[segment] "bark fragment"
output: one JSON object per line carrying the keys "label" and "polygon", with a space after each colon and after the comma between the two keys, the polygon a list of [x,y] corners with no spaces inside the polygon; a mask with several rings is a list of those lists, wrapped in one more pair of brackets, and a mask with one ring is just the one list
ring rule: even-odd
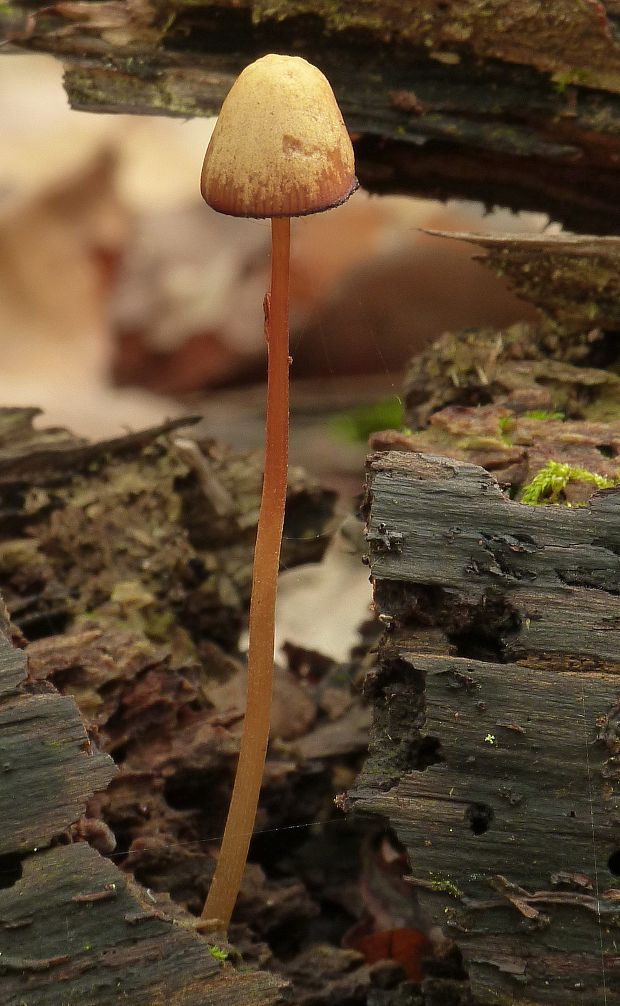
{"label": "bark fragment", "polygon": [[570,1002],[576,988],[592,1004],[620,1002],[619,967],[615,938],[618,900],[616,890],[620,811],[618,760],[619,642],[613,635],[620,620],[617,593],[620,489],[598,493],[582,508],[524,506],[507,498],[489,473],[470,464],[422,454],[388,452],[369,459],[369,550],[377,606],[390,620],[380,666],[368,684],[377,712],[370,757],[351,796],[357,808],[384,815],[408,850],[413,884],[423,909],[461,949],[476,1002],[509,1001],[546,1004]]}

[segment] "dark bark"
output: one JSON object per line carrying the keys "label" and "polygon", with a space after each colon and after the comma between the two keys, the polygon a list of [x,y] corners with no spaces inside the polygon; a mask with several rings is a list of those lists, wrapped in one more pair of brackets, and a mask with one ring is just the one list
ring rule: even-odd
{"label": "dark bark", "polygon": [[112,760],[98,751],[89,738],[74,701],[27,679],[26,653],[13,647],[7,636],[8,623],[3,621],[0,647],[0,743],[2,751],[2,786],[0,790],[0,995],[5,1006],[57,1006],[75,1000],[90,1006],[117,1004],[121,999],[148,1006],[163,1001],[218,1006],[263,1005],[280,1002],[281,981],[257,972],[243,975],[218,962],[210,952],[208,943],[195,932],[192,918],[155,901],[84,841],[51,847],[51,843],[70,842],[70,830],[84,812],[95,790],[102,789],[116,773]]}
{"label": "dark bark", "polygon": [[229,966],[222,967],[209,951],[208,939],[194,933],[191,919],[173,919],[141,889],[85,843],[50,849],[25,862],[23,877],[10,889],[2,893],[3,945],[0,983],[5,1006],[19,1006],[26,1001],[40,1006],[59,1006],[75,999],[86,1006],[116,1006],[121,1000],[146,1006],[164,1002],[195,1006],[262,1006],[283,1001],[277,990],[283,983],[264,973],[239,973]]}
{"label": "dark bark", "polygon": [[552,4],[499,0],[403,4],[382,0],[353,5],[347,0],[275,2],[223,0],[216,4],[171,0],[166,4],[137,0],[124,4],[63,2],[34,15],[30,4],[16,0],[4,14],[13,43],[55,53],[66,63],[66,85],[71,103],[81,109],[190,116],[215,114],[234,77],[247,62],[268,51],[292,51],[313,60],[327,73],[334,86],[350,129],[358,134],[358,165],[361,182],[376,191],[403,191],[445,198],[458,196],[511,206],[545,211],[577,230],[620,230],[619,191],[615,161],[620,152],[620,50],[615,33],[618,12],[612,3],[559,1]]}
{"label": "dark bark", "polygon": [[367,682],[375,713],[371,754],[352,797],[355,807],[385,815],[409,850],[413,884],[430,925],[438,925],[460,949],[476,1003],[591,1004],[620,1003],[620,965],[616,944],[620,863],[620,646],[620,557],[620,443],[616,239],[565,235],[528,237],[457,235],[483,248],[485,261],[541,310],[540,325],[445,335],[410,364],[406,390],[407,419],[414,429],[376,433],[369,465],[367,506],[369,557],[377,607],[388,630],[381,645],[379,667]]}
{"label": "dark bark", "polygon": [[459,945],[478,1002],[574,1003],[576,992],[591,1006],[620,1002],[620,962],[615,942],[620,861],[620,801],[617,757],[620,749],[619,662],[620,490],[598,493],[585,508],[530,507],[508,500],[488,473],[474,466],[425,455],[388,453],[371,458],[369,481],[369,551],[377,606],[391,629],[384,644],[381,667],[367,685],[378,710],[371,756],[353,797],[356,807],[386,816],[408,849],[415,888],[429,919]]}

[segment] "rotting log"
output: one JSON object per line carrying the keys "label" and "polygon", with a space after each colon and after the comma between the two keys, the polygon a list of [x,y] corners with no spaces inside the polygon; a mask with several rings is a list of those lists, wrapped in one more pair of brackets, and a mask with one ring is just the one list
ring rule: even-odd
{"label": "rotting log", "polygon": [[620,489],[601,491],[582,507],[528,507],[507,498],[489,473],[474,465],[421,454],[388,452],[370,458],[368,489],[368,542],[376,605],[388,627],[379,666],[367,686],[376,708],[371,756],[351,797],[356,809],[384,815],[408,850],[413,884],[424,912],[460,948],[477,1003],[586,1004],[593,1006],[620,1003],[620,956],[617,946],[620,862],[620,599]]}
{"label": "rotting log", "polygon": [[[238,646],[247,608],[261,474],[258,456],[229,450],[175,422],[101,443],[86,443],[67,431],[34,426],[37,409],[0,409],[0,584],[21,650],[7,665],[12,693],[0,709],[0,738],[26,775],[18,796],[0,786],[0,802],[11,835],[0,866],[7,887],[0,882],[0,1002],[20,1006],[25,990],[29,1006],[66,1006],[69,999],[96,1006],[119,1001],[122,992],[131,1003],[225,1006],[272,1006],[284,996],[300,1005],[362,1000],[376,979],[360,953],[324,943],[291,955],[320,911],[320,898],[295,872],[289,830],[330,817],[335,778],[348,778],[366,751],[370,713],[362,705],[349,669],[298,648],[289,648],[290,669],[277,668],[272,739],[264,780],[258,830],[282,834],[292,865],[271,870],[258,854],[248,868],[229,938],[244,959],[241,969],[222,965],[194,924],[208,888],[231,787],[243,715],[244,669]],[[332,535],[335,496],[292,468],[288,492],[284,561],[289,566],[320,558]],[[73,698],[101,751],[113,756],[120,771],[94,782],[97,762]],[[36,717],[23,698],[16,660],[29,662],[24,695],[36,697]],[[328,873],[351,875],[349,847],[338,862],[332,853]],[[104,773],[114,771],[110,759],[99,754]],[[66,918],[76,941],[68,949]],[[21,716],[14,730],[9,717],[15,709]],[[322,850],[322,828],[311,839]]]}
{"label": "rotting log", "polygon": [[[218,832],[239,742],[234,732],[242,714],[232,680],[240,671],[234,655],[246,608],[261,474],[258,458],[217,448],[210,440],[192,440],[179,432],[186,420],[92,445],[63,430],[34,427],[35,409],[0,409],[0,583],[20,650],[10,646],[6,619],[0,644],[0,1001],[7,1006],[65,1006],[69,1000],[97,1006],[110,1002],[269,1006],[280,1001],[285,980],[257,971],[238,971],[210,954],[207,936],[196,934],[192,916],[163,896],[146,894],[130,877],[79,839],[86,837],[109,853],[115,847],[111,827],[119,825],[126,841],[148,828],[159,842],[155,851],[148,835],[130,865],[156,877],[159,891],[165,891],[166,864],[184,869],[190,859],[192,890],[202,897],[214,864],[206,840]],[[319,556],[326,545],[334,498],[296,472],[289,492],[291,532],[285,551],[292,564]],[[180,788],[194,777],[195,807],[181,813],[167,802],[178,778]],[[118,774],[110,757],[96,748],[72,696],[100,744],[126,769]],[[191,833],[199,843],[194,850],[187,843]]]}
{"label": "rotting log", "polygon": [[[619,454],[617,422],[620,418],[619,264],[620,246],[616,237],[567,235],[487,235],[432,232],[443,239],[466,241],[483,249],[479,260],[507,280],[511,288],[541,311],[538,325],[517,324],[503,331],[469,329],[460,333],[447,333],[412,360],[405,381],[405,402],[408,422],[415,432],[413,439],[402,438],[404,448],[444,454],[506,471],[506,481],[514,490],[517,468],[524,467],[525,446],[540,457],[544,452],[535,448],[547,439],[555,441],[553,447],[571,463],[596,462],[591,470],[604,470]],[[478,415],[461,407],[489,406]],[[588,452],[588,446],[599,446],[598,456]]]}
{"label": "rotting log", "polygon": [[[613,672],[620,670],[620,599],[617,592],[620,575],[620,490],[608,490],[594,496],[587,508],[525,506],[508,500],[492,477],[477,467],[419,456],[387,453],[373,461],[371,486],[372,506],[368,535],[374,580],[416,582],[440,590],[432,603],[437,617],[443,610],[447,631],[457,635],[474,633],[476,622],[505,660],[522,658],[560,670],[587,662]],[[465,596],[465,609],[452,595]]]}
{"label": "rotting log", "polygon": [[23,875],[1,898],[3,927],[0,986],[6,1006],[63,1006],[72,1000],[88,1006],[112,1006],[125,1001],[146,1006],[168,1003],[186,1006],[262,1006],[281,1002],[282,981],[263,972],[239,973],[229,966],[223,967],[210,952],[208,940],[194,932],[192,916],[184,920],[172,917],[124,874],[84,842],[50,849],[25,862]]}
{"label": "rotting log", "polygon": [[[595,486],[620,483],[617,240],[592,236],[440,235],[480,246],[486,263],[540,309],[539,325],[445,334],[411,363],[406,380],[406,413],[411,429],[374,434],[368,480],[369,556],[377,607],[388,629],[380,649],[379,669],[367,681],[375,718],[370,758],[351,798],[354,806],[385,815],[409,850],[414,888],[429,925],[440,925],[461,951],[476,1003],[589,1004],[620,1003],[617,933],[620,871],[619,658],[620,489],[593,494]],[[554,491],[542,491],[536,507],[516,502],[553,465],[559,478]]]}
{"label": "rotting log", "polygon": [[66,89],[73,107],[90,110],[194,116],[215,114],[232,81],[246,63],[268,51],[290,51],[315,61],[332,81],[349,128],[359,135],[356,146],[361,183],[376,191],[403,191],[443,198],[458,196],[548,212],[574,229],[617,232],[620,228],[619,192],[615,162],[620,154],[620,76],[619,11],[615,0],[555,0],[554,4],[520,0],[426,0],[409,3],[379,0],[351,4],[350,0],[218,0],[218,4],[188,0],[108,2],[59,2],[38,11],[29,0],[15,0],[2,8],[6,34],[15,46],[53,53],[64,61]]}

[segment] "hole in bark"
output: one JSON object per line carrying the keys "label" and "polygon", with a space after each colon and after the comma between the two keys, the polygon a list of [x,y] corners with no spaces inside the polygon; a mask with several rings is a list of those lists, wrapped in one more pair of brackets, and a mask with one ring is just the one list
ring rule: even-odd
{"label": "hole in bark", "polygon": [[467,808],[465,812],[465,821],[471,830],[475,835],[480,835],[485,833],[488,829],[494,817],[494,813],[492,809],[489,805],[481,803],[472,803]]}
{"label": "hole in bark", "polygon": [[0,857],[0,889],[6,889],[11,887],[22,878],[22,862],[20,856],[16,854],[7,854]]}
{"label": "hole in bark", "polygon": [[494,662],[500,662],[502,658],[502,646],[500,641],[496,638],[478,630],[468,632],[456,633],[449,638],[457,646],[457,656],[469,659],[488,660]]}
{"label": "hole in bark", "polygon": [[506,641],[518,628],[520,624],[519,614],[511,607],[507,598],[503,595],[490,591],[475,605],[457,609],[455,623],[447,634],[450,641],[456,648],[456,656],[502,663],[505,659],[504,653]]}
{"label": "hole in bark", "polygon": [[415,768],[420,771],[423,771],[430,766],[445,761],[445,759],[441,753],[441,743],[438,737],[432,736],[424,736],[421,740],[417,753],[417,758]]}
{"label": "hole in bark", "polygon": [[615,876],[620,876],[620,850],[616,850],[609,856],[608,863],[608,868],[611,874]]}

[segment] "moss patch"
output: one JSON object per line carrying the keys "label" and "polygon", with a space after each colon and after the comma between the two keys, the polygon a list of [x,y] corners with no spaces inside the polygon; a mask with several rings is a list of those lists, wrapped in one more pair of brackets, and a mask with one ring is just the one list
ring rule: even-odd
{"label": "moss patch", "polygon": [[535,506],[553,504],[557,504],[561,502],[570,481],[585,483],[598,489],[606,489],[611,488],[620,483],[620,477],[616,479],[610,479],[577,466],[573,466],[553,460],[549,460],[543,469],[541,469],[523,489],[520,498],[521,503]]}
{"label": "moss patch", "polygon": [[327,30],[337,32],[353,28],[369,31],[384,39],[395,39],[422,47],[441,60],[458,61],[460,51],[469,51],[479,57],[500,59],[533,66],[542,71],[555,73],[558,87],[577,82],[584,86],[599,87],[620,91],[620,51],[614,43],[604,10],[588,4],[577,5],[571,0],[557,0],[553,3],[544,3],[539,0],[462,0],[458,3],[445,4],[431,0],[315,0],[256,0],[250,5],[255,23],[309,14],[323,18]]}

